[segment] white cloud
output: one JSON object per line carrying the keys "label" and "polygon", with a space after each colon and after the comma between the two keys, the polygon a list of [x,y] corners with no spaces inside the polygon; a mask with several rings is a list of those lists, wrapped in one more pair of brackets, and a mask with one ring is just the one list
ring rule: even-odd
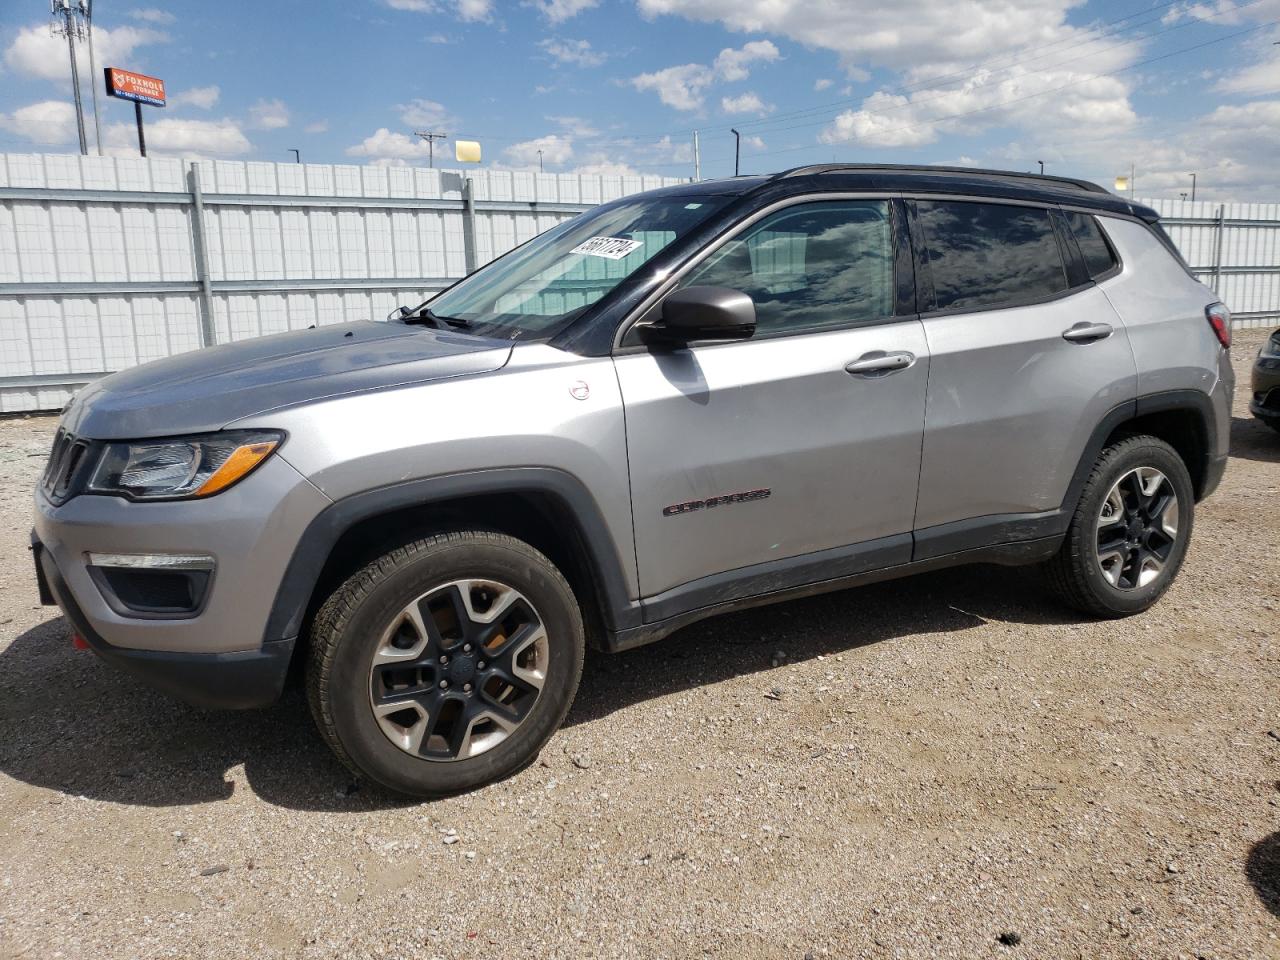
{"label": "white cloud", "polygon": [[456,122],[443,105],[435,101],[419,98],[397,106],[402,122],[405,126],[427,130],[428,129],[453,126]]}
{"label": "white cloud", "polygon": [[349,148],[345,151],[348,156],[366,158],[378,163],[402,164],[410,161],[426,162],[430,154],[427,142],[417,137],[412,137],[400,132],[392,132],[383,126],[360,143]]}
{"label": "white cloud", "polygon": [[607,55],[593,49],[587,40],[548,38],[539,42],[539,46],[559,64],[569,64],[581,67],[595,67],[605,62]]}
{"label": "white cloud", "polygon": [[265,130],[281,129],[287,127],[290,121],[289,112],[287,107],[281,99],[264,100],[260,99],[250,107],[249,112],[252,124],[255,128]]}
{"label": "white cloud", "polygon": [[[463,21],[488,21],[492,15],[492,0],[454,0],[453,4],[444,4],[448,6],[453,6],[456,16]],[[395,10],[422,13],[436,13],[442,4],[432,0],[382,0],[386,6]]]}
{"label": "white cloud", "polygon": [[[4,54],[4,63],[11,70],[20,75],[57,82],[70,81],[70,64],[65,40],[52,36],[47,27],[39,26],[20,29]],[[124,26],[113,29],[95,26],[94,35],[96,61],[103,66],[134,62],[134,51],[143,46],[165,42],[169,39],[166,34],[147,28]],[[82,78],[88,74],[87,52],[77,52]]]}
{"label": "white cloud", "polygon": [[1252,95],[1280,93],[1280,55],[1271,60],[1255,64],[1229,76],[1223,78],[1214,88],[1220,92]]}
{"label": "white cloud", "polygon": [[598,136],[600,132],[589,120],[574,116],[560,116],[550,115],[544,118],[555,124],[570,136],[586,138]]}
{"label": "white cloud", "polygon": [[743,145],[758,151],[765,149],[766,145],[765,141],[760,136],[754,135],[743,138]]}
{"label": "white cloud", "polygon": [[756,62],[771,62],[777,60],[780,55],[776,46],[767,40],[749,42],[739,49],[726,48],[719,53],[714,61],[713,68],[721,79],[731,82],[745,80],[749,75],[749,66]]}
{"label": "white cloud", "polygon": [[305,126],[304,132],[308,134],[322,134],[328,131],[330,126],[329,121],[325,120],[317,120]]}
{"label": "white cloud", "polygon": [[173,108],[186,107],[192,107],[204,110],[212,109],[217,103],[220,97],[220,88],[216,85],[191,88],[176,93],[170,94],[168,98],[168,105]]}
{"label": "white cloud", "polygon": [[428,35],[424,38],[426,43],[437,45],[445,45],[450,44],[454,41],[448,35],[439,32]]}
{"label": "white cloud", "polygon": [[773,107],[764,103],[755,92],[746,92],[732,97],[722,97],[721,102],[721,108],[724,113],[732,115],[743,114],[754,114],[762,116],[772,112]]}
{"label": "white cloud", "polygon": [[36,144],[59,145],[71,142],[77,137],[74,106],[68,101],[49,100],[31,104],[16,110],[11,114],[0,114],[0,128],[13,133]]}
{"label": "white cloud", "polygon": [[503,151],[504,156],[513,166],[534,169],[539,167],[539,150],[542,155],[541,160],[545,166],[558,166],[567,162],[573,157],[573,143],[570,138],[553,134],[514,144]]}
{"label": "white cloud", "polygon": [[1068,10],[1079,5],[1077,0],[958,0],[942,5],[933,0],[903,0],[889,5],[878,0],[638,0],[639,9],[644,16],[674,15],[705,22],[719,22],[733,31],[781,35],[811,47],[835,51],[847,63],[856,60],[861,68],[871,63],[906,69],[924,62],[982,62],[1011,51],[1058,40]]}
{"label": "white cloud", "polygon": [[550,23],[557,24],[574,17],[585,10],[598,6],[600,0],[532,0],[531,5],[537,8]]}
{"label": "white cloud", "polygon": [[636,89],[643,92],[656,92],[663,103],[677,110],[690,111],[702,109],[705,91],[718,79],[730,82],[744,80],[749,76],[749,65],[758,62],[770,62],[779,58],[779,52],[775,44],[767,41],[750,41],[740,49],[726,48],[719,53],[712,65],[688,64],[669,67],[631,78],[630,83]]}
{"label": "white cloud", "polygon": [[[1023,66],[971,72],[958,87],[941,78],[937,86],[928,86],[926,77],[909,97],[880,90],[864,100],[859,109],[842,111],[819,135],[819,142],[830,144],[848,142],[871,147],[906,147],[932,143],[943,134],[974,134],[993,127],[1021,125],[1033,130],[1122,132],[1137,122],[1124,81],[1114,76],[1099,76],[1093,70],[1104,72],[1130,60],[1134,53],[1116,48],[1093,58],[1089,70],[1051,69],[1037,71]],[[927,71],[923,69],[914,72],[919,77]]]}
{"label": "white cloud", "polygon": [[[145,134],[149,155],[174,155],[187,157],[218,156],[228,157],[249,154],[253,147],[238,125],[230,119],[212,121],[164,118],[147,121]],[[116,123],[104,128],[104,140],[109,152],[126,155],[136,154],[137,146],[136,126],[132,123]]]}
{"label": "white cloud", "polygon": [[144,22],[161,25],[170,25],[177,21],[175,15],[165,10],[154,8],[143,8],[130,11],[129,16],[133,19]]}
{"label": "white cloud", "polygon": [[587,158],[585,162],[572,168],[569,172],[583,174],[614,176],[640,176],[641,172],[625,162],[611,159],[603,155]]}
{"label": "white cloud", "polygon": [[820,78],[814,82],[813,88],[815,92],[820,92],[829,88],[833,85],[834,81],[827,78]]}
{"label": "white cloud", "polygon": [[637,90],[643,92],[655,92],[664,104],[680,111],[692,111],[700,109],[703,104],[703,93],[715,79],[713,71],[707,66],[700,64],[687,64],[665,68],[651,73],[641,74],[631,79],[630,83]]}
{"label": "white cloud", "polygon": [[488,21],[492,15],[492,0],[457,0],[457,14],[460,19],[466,21]]}

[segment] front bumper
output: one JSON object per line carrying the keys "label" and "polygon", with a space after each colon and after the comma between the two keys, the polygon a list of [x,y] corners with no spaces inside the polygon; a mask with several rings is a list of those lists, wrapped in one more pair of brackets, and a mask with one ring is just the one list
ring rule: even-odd
{"label": "front bumper", "polygon": [[295,642],[294,638],[265,642],[256,650],[222,653],[194,653],[140,650],[114,646],[99,635],[77,603],[49,552],[33,535],[32,548],[37,566],[42,598],[52,600],[62,611],[75,630],[98,655],[113,666],[142,680],[155,688],[200,707],[232,709],[246,709],[268,706],[279,698],[285,682]]}
{"label": "front bumper", "polygon": [[1253,368],[1251,380],[1251,395],[1250,411],[1255,417],[1280,420],[1280,356],[1261,355],[1257,360]]}
{"label": "front bumper", "polygon": [[[167,692],[201,706],[254,707],[271,703],[281,691],[295,638],[264,635],[279,585],[305,527],[330,501],[280,457],[273,457],[243,483],[204,501],[133,503],[110,496],[80,495],[56,506],[37,491],[33,544],[44,598],[54,600],[80,635],[104,659]],[[203,554],[216,561],[204,602],[196,612],[179,615],[129,613],[111,600],[87,559],[94,554]]]}

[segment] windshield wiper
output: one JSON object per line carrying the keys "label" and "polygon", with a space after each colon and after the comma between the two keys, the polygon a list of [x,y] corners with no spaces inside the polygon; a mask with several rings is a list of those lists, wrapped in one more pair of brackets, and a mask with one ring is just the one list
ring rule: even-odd
{"label": "windshield wiper", "polygon": [[399,322],[409,325],[418,324],[441,328],[445,325],[456,328],[466,328],[470,326],[470,322],[462,318],[450,317],[444,317],[436,314],[427,307],[423,307],[418,312],[411,311],[403,312],[399,318]]}

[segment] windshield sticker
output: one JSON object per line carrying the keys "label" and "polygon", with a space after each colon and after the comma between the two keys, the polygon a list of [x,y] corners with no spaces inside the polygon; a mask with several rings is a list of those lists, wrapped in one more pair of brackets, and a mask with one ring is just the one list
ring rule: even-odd
{"label": "windshield sticker", "polygon": [[601,257],[613,260],[621,260],[642,245],[642,241],[638,241],[624,238],[604,237],[592,237],[571,250],[572,253]]}

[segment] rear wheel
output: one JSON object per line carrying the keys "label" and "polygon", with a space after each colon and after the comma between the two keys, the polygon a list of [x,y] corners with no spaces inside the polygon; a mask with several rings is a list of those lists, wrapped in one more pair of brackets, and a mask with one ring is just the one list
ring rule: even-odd
{"label": "rear wheel", "polygon": [[432,536],[387,553],[349,578],[322,606],[313,625],[307,687],[313,715],[329,746],[352,771],[391,792],[414,797],[438,796],[478,787],[513,772],[530,762],[564,719],[580,678],[584,648],[582,620],[570,587],[547,558],[524,542],[494,532],[466,531]]}
{"label": "rear wheel", "polygon": [[1194,517],[1194,492],[1186,466],[1171,446],[1151,436],[1136,436],[1105,448],[1087,481],[1060,552],[1046,564],[1049,582],[1065,600],[1088,614],[1103,617],[1121,617],[1141,612],[1153,605],[1171,584],[1185,557]]}
{"label": "rear wheel", "polygon": [[1263,423],[1275,431],[1280,432],[1280,417],[1260,417]]}

